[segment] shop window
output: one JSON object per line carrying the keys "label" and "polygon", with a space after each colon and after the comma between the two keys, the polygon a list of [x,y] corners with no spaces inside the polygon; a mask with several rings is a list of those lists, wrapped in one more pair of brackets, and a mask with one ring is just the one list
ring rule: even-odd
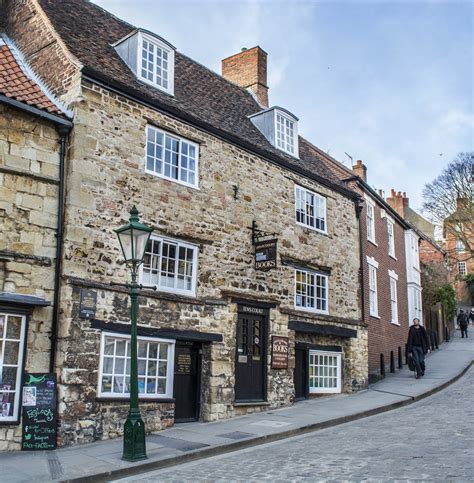
{"label": "shop window", "polygon": [[[174,341],[144,337],[138,337],[138,381],[139,397],[144,399],[149,398],[171,398],[173,393]],[[102,333],[99,387],[98,394],[102,397],[120,398],[129,397],[130,385],[130,337],[125,335]]]}
{"label": "shop window", "polygon": [[25,337],[26,316],[3,313],[0,313],[0,422],[17,421],[20,401],[21,375],[23,368],[23,360]]}
{"label": "shop window", "polygon": [[341,393],[341,353],[315,351],[309,350],[309,393]]}

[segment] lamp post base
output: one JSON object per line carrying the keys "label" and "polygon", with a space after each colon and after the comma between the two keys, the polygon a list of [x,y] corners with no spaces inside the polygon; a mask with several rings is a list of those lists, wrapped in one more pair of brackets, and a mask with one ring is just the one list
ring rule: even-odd
{"label": "lamp post base", "polygon": [[123,460],[132,462],[140,460],[147,459],[145,440],[145,426],[140,414],[141,413],[135,414],[129,413],[124,426],[124,441],[123,454],[122,458]]}

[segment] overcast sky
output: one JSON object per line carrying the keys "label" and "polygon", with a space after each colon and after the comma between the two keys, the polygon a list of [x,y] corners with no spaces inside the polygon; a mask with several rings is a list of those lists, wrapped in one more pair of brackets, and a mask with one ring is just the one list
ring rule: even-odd
{"label": "overcast sky", "polygon": [[420,208],[423,184],[435,178],[459,151],[473,151],[474,123],[473,96],[474,76],[474,1],[470,0],[245,0],[94,0],[97,4],[136,26],[151,30],[171,42],[178,50],[219,73],[221,59],[238,52],[243,47],[261,46],[268,54],[270,104],[285,107],[299,117],[299,130],[302,135],[340,161],[350,164],[347,153],[355,159],[362,159],[368,168],[368,183],[377,189],[407,191],[412,208]]}

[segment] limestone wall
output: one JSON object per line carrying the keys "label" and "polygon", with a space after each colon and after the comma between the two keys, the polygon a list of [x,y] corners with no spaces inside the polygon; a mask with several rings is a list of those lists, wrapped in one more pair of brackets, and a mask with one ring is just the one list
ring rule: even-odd
{"label": "limestone wall", "polygon": [[[54,260],[56,244],[57,206],[59,152],[58,135],[54,126],[15,109],[0,104],[0,291],[34,295],[41,297],[49,301],[53,301]],[[52,307],[35,308],[29,319],[28,324],[25,370],[39,372],[48,371],[51,327]],[[0,449],[19,449],[21,425],[0,425]]]}

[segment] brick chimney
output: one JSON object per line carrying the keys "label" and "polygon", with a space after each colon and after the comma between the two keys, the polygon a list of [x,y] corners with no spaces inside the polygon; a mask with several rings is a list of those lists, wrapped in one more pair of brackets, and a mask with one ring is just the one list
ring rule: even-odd
{"label": "brick chimney", "polygon": [[391,189],[390,197],[386,197],[386,201],[401,217],[405,218],[405,209],[409,207],[409,199],[406,195],[406,192],[397,192],[393,189]]}
{"label": "brick chimney", "polygon": [[221,64],[222,68],[222,76],[228,80],[244,88],[249,89],[254,93],[259,103],[264,107],[268,107],[267,65],[267,53],[258,46],[250,49],[243,48],[241,52],[231,56],[222,60]]}
{"label": "brick chimney", "polygon": [[357,160],[355,165],[351,166],[354,173],[358,176],[365,182],[367,181],[367,169],[365,165],[363,164],[362,160]]}

